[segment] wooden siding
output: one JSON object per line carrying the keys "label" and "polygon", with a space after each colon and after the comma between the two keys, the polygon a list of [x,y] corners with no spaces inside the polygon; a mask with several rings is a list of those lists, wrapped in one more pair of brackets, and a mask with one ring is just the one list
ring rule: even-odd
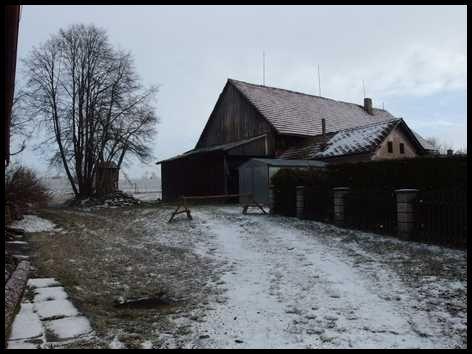
{"label": "wooden siding", "polygon": [[266,157],[269,153],[269,142],[266,136],[259,139],[252,141],[248,143],[234,148],[228,151],[227,154],[233,156],[239,156],[262,157]]}
{"label": "wooden siding", "polygon": [[267,134],[268,149],[269,155],[273,154],[274,148],[274,131],[271,126],[250,103],[231,83],[227,83],[221,94],[196,146],[198,148],[224,144],[258,136],[262,134]]}

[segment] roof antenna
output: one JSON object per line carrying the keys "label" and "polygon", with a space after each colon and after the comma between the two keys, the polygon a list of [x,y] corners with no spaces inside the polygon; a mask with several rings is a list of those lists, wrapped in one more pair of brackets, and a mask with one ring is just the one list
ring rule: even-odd
{"label": "roof antenna", "polygon": [[318,92],[319,94],[317,95],[321,96],[321,88],[320,73],[320,67],[318,63]]}
{"label": "roof antenna", "polygon": [[364,97],[362,98],[366,98],[366,93],[365,84],[364,80],[362,80],[363,92]]}
{"label": "roof antenna", "polygon": [[265,86],[265,51],[263,51],[263,86]]}

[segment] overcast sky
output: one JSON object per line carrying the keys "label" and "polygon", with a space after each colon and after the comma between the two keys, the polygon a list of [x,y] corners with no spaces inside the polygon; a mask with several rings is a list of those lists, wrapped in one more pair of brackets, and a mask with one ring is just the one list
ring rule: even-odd
{"label": "overcast sky", "polygon": [[[314,94],[319,94],[315,66],[320,64],[322,96],[361,104],[363,99],[362,80],[364,80],[368,96],[373,98],[374,106],[384,107],[397,117],[403,117],[410,126],[425,137],[434,136],[458,149],[467,145],[466,93],[467,89],[467,23],[466,6],[199,6],[23,6],[20,27],[18,57],[22,58],[36,45],[42,43],[61,28],[76,23],[95,24],[106,29],[113,44],[133,53],[137,70],[145,84],[160,84],[157,113],[161,121],[154,144],[155,160],[167,158],[193,148],[228,78],[262,84],[262,51],[266,52],[266,85]],[[40,171],[47,171],[46,156],[28,150],[22,157],[23,162]],[[129,174],[135,177],[146,171],[156,171],[157,167],[151,164],[147,166],[134,165]]]}

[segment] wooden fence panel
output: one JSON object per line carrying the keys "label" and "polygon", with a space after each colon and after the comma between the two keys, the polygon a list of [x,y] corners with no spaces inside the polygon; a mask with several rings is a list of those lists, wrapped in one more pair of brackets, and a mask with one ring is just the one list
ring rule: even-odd
{"label": "wooden fence panel", "polygon": [[332,222],[334,218],[333,193],[331,188],[309,186],[305,186],[304,193],[304,209],[303,216],[305,219],[314,220],[322,222]]}
{"label": "wooden fence panel", "polygon": [[274,188],[274,200],[273,213],[276,214],[286,216],[296,216],[296,190],[295,186],[290,186],[283,188]]}
{"label": "wooden fence panel", "polygon": [[467,192],[463,190],[437,190],[435,191],[420,191],[415,206],[415,232],[413,236],[414,240],[456,247],[466,247],[467,243]]}
{"label": "wooden fence panel", "polygon": [[397,231],[397,212],[396,199],[393,191],[389,190],[352,190],[345,196],[345,207],[344,214],[346,227],[383,234],[396,235]]}

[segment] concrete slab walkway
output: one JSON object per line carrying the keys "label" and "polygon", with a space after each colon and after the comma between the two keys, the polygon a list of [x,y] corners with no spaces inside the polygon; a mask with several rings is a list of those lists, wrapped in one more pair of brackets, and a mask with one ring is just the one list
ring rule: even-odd
{"label": "concrete slab walkway", "polygon": [[53,278],[37,278],[35,279],[29,279],[19,312],[15,318],[8,343],[8,349],[26,349],[57,348],[75,341],[91,338],[95,335],[87,318],[81,314],[68,298],[68,295],[59,282]]}

